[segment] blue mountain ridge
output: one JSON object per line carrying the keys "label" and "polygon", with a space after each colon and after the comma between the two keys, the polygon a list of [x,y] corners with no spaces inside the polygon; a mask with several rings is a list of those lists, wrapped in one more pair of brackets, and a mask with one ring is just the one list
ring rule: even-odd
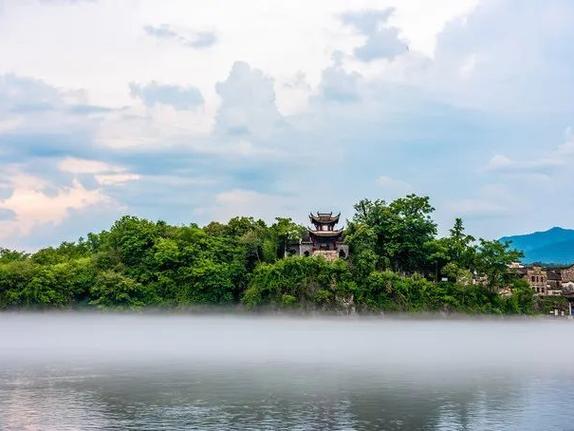
{"label": "blue mountain ridge", "polygon": [[506,241],[510,242],[512,247],[521,251],[524,253],[523,263],[538,263],[568,265],[574,263],[574,230],[558,227],[554,227],[546,231],[536,232],[528,234],[511,236],[506,236],[499,239],[502,242]]}

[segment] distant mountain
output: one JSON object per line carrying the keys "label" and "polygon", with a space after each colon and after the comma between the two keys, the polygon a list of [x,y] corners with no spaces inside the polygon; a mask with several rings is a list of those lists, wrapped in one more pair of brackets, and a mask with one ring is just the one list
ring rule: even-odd
{"label": "distant mountain", "polygon": [[574,263],[574,230],[554,227],[546,231],[522,235],[502,237],[499,241],[510,241],[513,247],[523,252],[525,256],[523,260],[524,263],[533,263],[538,262],[550,264],[570,264]]}

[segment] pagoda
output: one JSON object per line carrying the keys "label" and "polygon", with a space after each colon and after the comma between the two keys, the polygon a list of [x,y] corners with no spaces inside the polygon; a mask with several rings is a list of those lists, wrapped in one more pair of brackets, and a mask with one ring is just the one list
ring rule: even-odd
{"label": "pagoda", "polygon": [[313,226],[309,228],[306,236],[298,243],[290,244],[287,251],[287,255],[309,256],[316,255],[320,255],[329,260],[333,260],[339,258],[346,258],[349,252],[348,245],[343,243],[343,239],[344,233],[343,229],[335,229],[336,225],[339,223],[340,213],[335,215],[331,212],[319,212],[309,214],[309,218]]}
{"label": "pagoda", "polygon": [[341,241],[343,230],[341,229],[335,229],[335,225],[339,223],[340,213],[334,216],[332,212],[326,213],[317,212],[316,214],[311,213],[309,216],[310,222],[314,225],[314,229],[309,229],[309,233],[310,239],[313,245],[313,250],[337,250],[337,243]]}

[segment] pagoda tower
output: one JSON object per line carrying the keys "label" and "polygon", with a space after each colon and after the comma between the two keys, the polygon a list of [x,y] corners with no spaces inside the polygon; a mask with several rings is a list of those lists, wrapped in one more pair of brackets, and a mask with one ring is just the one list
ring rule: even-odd
{"label": "pagoda tower", "polygon": [[307,232],[304,238],[295,243],[288,244],[285,251],[285,256],[315,256],[319,255],[328,260],[334,260],[340,258],[347,258],[349,253],[349,246],[343,243],[343,239],[344,233],[343,229],[336,229],[335,226],[339,223],[340,214],[335,215],[331,212],[328,213],[318,212],[308,216],[314,228],[309,227]]}
{"label": "pagoda tower", "polygon": [[309,229],[309,233],[310,239],[313,245],[313,251],[323,250],[324,251],[337,251],[338,245],[342,240],[343,230],[341,229],[335,229],[335,225],[339,223],[340,213],[334,216],[332,212],[326,213],[317,212],[316,214],[311,213],[309,216],[310,222],[314,225],[314,229]]}

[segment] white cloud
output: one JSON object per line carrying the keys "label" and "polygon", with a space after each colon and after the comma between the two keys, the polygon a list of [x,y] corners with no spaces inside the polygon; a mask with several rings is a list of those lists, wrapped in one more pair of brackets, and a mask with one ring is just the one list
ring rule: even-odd
{"label": "white cloud", "polygon": [[[556,204],[524,213],[552,218],[574,207],[562,189],[572,185],[567,169],[574,151],[573,139],[550,151],[533,148],[571,119],[574,82],[571,70],[574,7],[562,0],[514,2],[505,0],[358,0],[352,3],[342,0],[279,2],[209,2],[203,5],[183,0],[158,3],[152,0],[100,1],[70,5],[8,0],[0,19],[0,73],[10,77],[0,81],[0,151],[3,161],[52,165],[54,154],[74,154],[80,159],[64,162],[55,181],[69,181],[73,175],[83,184],[95,184],[102,189],[125,185],[125,198],[148,216],[147,173],[140,183],[137,171],[167,176],[216,177],[221,181],[194,196],[193,207],[258,211],[256,199],[277,206],[277,212],[292,210],[285,202],[296,202],[293,212],[316,202],[349,208],[361,195],[411,192],[411,185],[393,176],[399,175],[429,192],[436,202],[458,196],[461,210],[471,213],[495,213],[508,206],[504,198],[480,193],[481,185],[503,180],[520,202],[529,202],[528,192],[544,177],[547,197],[551,186],[563,195],[552,199]],[[370,37],[341,22],[341,15],[395,9],[384,23],[377,22],[372,32],[385,40]],[[170,94],[157,97],[158,83],[146,104],[130,95],[129,83],[169,82]],[[179,38],[187,28],[194,30],[187,40],[209,45],[209,39],[194,38],[199,31],[217,34],[217,41],[207,49],[189,49]],[[158,187],[170,203],[152,215],[171,217],[182,189]],[[189,103],[187,91],[195,87],[205,103]],[[251,205],[232,200],[227,193],[250,199]],[[372,179],[380,172],[390,173],[377,184]],[[52,191],[72,186],[51,184]],[[501,136],[500,145],[493,144],[491,136]],[[497,153],[482,170],[478,165]],[[507,214],[507,226],[512,226],[512,211]],[[147,25],[157,38],[151,37],[143,28]],[[101,33],[100,22],[106,22],[106,31]],[[282,200],[285,190],[294,197]],[[505,229],[493,224],[485,229]],[[129,159],[129,169],[120,166]],[[113,195],[123,199],[116,188]]]}
{"label": "white cloud", "polygon": [[543,157],[537,160],[532,160],[518,161],[503,155],[494,155],[488,163],[486,169],[493,172],[514,173],[542,173],[546,172],[564,164],[564,161],[554,158]]}
{"label": "white cloud", "polygon": [[0,133],[4,133],[9,132],[13,130],[17,130],[23,123],[23,119],[21,118],[13,118],[15,117],[7,119],[0,120]]}
{"label": "white cloud", "polygon": [[463,79],[470,78],[477,66],[478,60],[478,56],[475,54],[470,54],[464,59],[462,64],[460,67],[460,75],[461,75]]}
{"label": "white cloud", "polygon": [[275,217],[282,216],[289,216],[293,215],[293,201],[292,197],[283,195],[263,193],[252,190],[244,189],[232,189],[218,193],[215,197],[215,206],[210,208],[204,208],[201,212],[209,214],[213,219],[221,221],[226,221],[233,217],[241,215],[250,216],[263,219],[269,222],[273,221]]}
{"label": "white cloud", "polygon": [[58,166],[60,171],[75,174],[96,174],[106,172],[124,172],[126,169],[122,167],[95,160],[79,159],[80,158],[67,157],[60,162]]}
{"label": "white cloud", "polygon": [[574,156],[574,133],[570,127],[568,127],[565,134],[566,135],[566,139],[564,143],[558,146],[556,153],[557,156],[562,157],[560,156],[567,157]]}
{"label": "white cloud", "polygon": [[529,204],[523,200],[508,187],[502,184],[490,184],[480,188],[473,197],[449,201],[446,205],[447,209],[455,216],[459,216],[466,217],[470,219],[486,219],[494,217],[506,217],[521,211]]}
{"label": "white cloud", "polygon": [[463,199],[450,204],[448,209],[453,213],[463,216],[474,217],[488,217],[505,215],[509,212],[509,208],[502,203],[480,198],[470,198],[468,199]]}
{"label": "white cloud", "polygon": [[503,155],[496,155],[490,159],[486,166],[487,171],[503,173],[538,174],[545,174],[550,175],[569,168],[573,160],[574,152],[574,137],[568,127],[565,134],[567,140],[553,149],[545,153],[541,153],[538,158],[529,160],[516,160]]}
{"label": "white cloud", "polygon": [[353,53],[359,60],[368,62],[379,59],[385,59],[390,60],[408,50],[407,45],[400,39],[398,29],[389,25],[388,21],[393,12],[392,7],[385,10],[375,10],[347,13],[342,16],[343,23],[354,27],[362,34],[367,37],[364,44],[354,49]]}
{"label": "white cloud", "polygon": [[395,179],[391,177],[387,176],[379,176],[376,181],[377,185],[387,194],[386,198],[393,198],[413,192],[413,186],[407,182],[399,179]]}
{"label": "white cloud", "polygon": [[99,185],[104,186],[114,186],[141,179],[140,175],[128,172],[127,168],[120,166],[103,162],[102,161],[82,159],[68,157],[61,161],[58,166],[60,171],[77,175],[80,174],[91,174]]}
{"label": "white cloud", "polygon": [[191,110],[195,109],[203,103],[203,98],[198,89],[192,86],[185,87],[174,85],[164,84],[160,84],[152,80],[151,82],[146,84],[130,83],[130,94],[134,97],[140,98],[146,106],[154,106],[160,104],[171,106],[177,110]]}
{"label": "white cloud", "polygon": [[[322,71],[330,64],[332,53],[337,50],[349,53],[364,44],[364,39],[342,24],[339,17],[348,11],[382,10],[392,6],[395,11],[389,23],[398,29],[411,48],[430,55],[433,50],[436,36],[448,21],[469,12],[477,0],[441,0],[430,3],[417,0],[358,0],[352,4],[344,0],[336,0],[309,2],[302,0],[288,2],[274,1],[263,7],[261,3],[208,2],[201,5],[183,0],[176,0],[165,4],[153,0],[131,1],[120,4],[108,1],[82,3],[73,8],[36,4],[32,14],[27,2],[9,1],[0,26],[0,54],[5,70],[32,72],[59,87],[85,88],[93,104],[121,106],[131,103],[126,84],[134,80],[168,82],[184,86],[195,85],[204,96],[211,113],[219,102],[213,84],[224,79],[232,63],[239,60],[246,62],[274,77],[278,98],[292,98],[291,93],[282,87],[301,72],[311,87],[317,89]],[[212,45],[207,49],[188,49],[185,43],[165,43],[160,46],[143,28],[157,36],[202,46]],[[280,106],[301,106],[301,104],[279,101]],[[108,31],[101,33],[100,22],[105,22]],[[217,44],[208,36],[217,33]],[[74,58],[73,67],[66,67],[70,58]],[[201,31],[189,31],[200,23]],[[27,52],[21,51],[21,46],[28,47]]]}
{"label": "white cloud", "polygon": [[141,175],[126,173],[124,174],[99,174],[94,176],[98,184],[104,186],[111,186],[120,185],[132,181],[139,180]]}
{"label": "white cloud", "polygon": [[280,114],[275,104],[275,93],[272,79],[261,71],[253,68],[245,62],[235,62],[227,79],[216,84],[216,89],[221,99],[221,105],[217,113],[216,128],[217,132],[234,136],[253,136],[265,138],[275,131],[278,126],[283,122],[283,118]]}
{"label": "white cloud", "polygon": [[176,29],[167,24],[162,24],[157,26],[147,25],[143,27],[144,31],[150,36],[160,39],[176,41],[186,47],[201,49],[208,48],[217,42],[217,37],[215,33],[210,31],[195,31],[186,28],[182,29]]}
{"label": "white cloud", "polygon": [[75,179],[70,186],[54,187],[46,181],[36,177],[13,171],[9,181],[12,190],[9,196],[4,199],[0,199],[0,208],[10,212],[14,216],[7,220],[0,220],[0,237],[4,238],[28,234],[35,227],[46,224],[60,224],[74,211],[79,211],[97,205],[106,205],[112,202],[100,189],[89,190]]}

